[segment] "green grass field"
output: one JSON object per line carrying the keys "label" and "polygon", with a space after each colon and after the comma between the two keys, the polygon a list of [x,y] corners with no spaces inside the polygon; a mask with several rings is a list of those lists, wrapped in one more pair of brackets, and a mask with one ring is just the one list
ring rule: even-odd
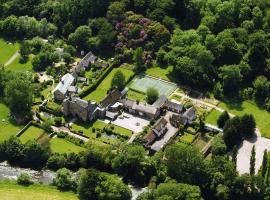
{"label": "green grass field", "polygon": [[33,56],[30,56],[26,63],[21,63],[19,62],[20,58],[20,56],[18,56],[11,64],[6,67],[9,70],[17,72],[32,71],[33,71],[33,67],[31,62],[33,58]]}
{"label": "green grass field", "polygon": [[18,185],[14,182],[8,181],[1,181],[0,184],[0,196],[1,200],[38,200],[78,200],[78,198],[75,193],[69,192],[62,192],[58,191],[55,187],[43,185],[39,185],[35,184],[36,185],[26,186],[28,187]]}
{"label": "green grass field", "polygon": [[58,138],[56,137],[50,140],[50,146],[53,152],[60,153],[72,153],[70,152],[78,153],[85,150],[85,148],[78,146],[64,139]]}
{"label": "green grass field", "polygon": [[166,68],[157,67],[153,67],[149,68],[146,70],[146,74],[152,76],[163,79],[168,81],[172,81],[174,80],[172,76],[173,66],[170,66]]}
{"label": "green grass field", "polygon": [[19,50],[19,43],[17,43],[17,42],[13,44],[14,43],[8,43],[10,42],[3,40],[5,39],[0,38],[0,64],[5,64],[13,55],[14,54]]}
{"label": "green grass field", "polygon": [[10,111],[8,107],[4,104],[0,102],[0,141],[6,140],[7,139],[11,136],[16,134],[22,127],[16,124],[10,120],[9,115]]}
{"label": "green grass field", "polygon": [[224,109],[233,114],[241,116],[245,114],[253,114],[254,117],[256,121],[256,123],[259,129],[264,137],[270,138],[270,113],[265,110],[259,108],[255,103],[251,101],[237,102],[228,101],[226,102],[221,102],[218,106]]}
{"label": "green grass field", "polygon": [[219,117],[221,114],[221,112],[217,111],[219,110],[213,109],[207,116],[205,120],[206,123],[214,125],[217,125],[217,121]]}
{"label": "green grass field", "polygon": [[135,100],[145,101],[146,99],[146,94],[141,93],[131,89],[129,89],[127,93],[127,98],[133,100],[137,101]]}
{"label": "green grass field", "polygon": [[203,136],[205,137],[201,137],[197,138],[193,144],[195,146],[200,150],[202,150],[205,146],[211,139],[211,137],[207,136]]}
{"label": "green grass field", "polygon": [[85,97],[83,98],[86,100],[93,100],[98,102],[105,98],[107,94],[107,92],[110,88],[111,86],[111,82],[114,75],[117,70],[120,70],[125,76],[126,81],[129,80],[130,77],[134,75],[134,72],[130,70],[123,68],[114,68],[110,73],[100,84],[96,89],[96,90],[91,93]]}
{"label": "green grass field", "polygon": [[36,126],[31,126],[19,137],[23,144],[24,143],[25,143],[30,140],[37,140],[45,131],[42,129]]}
{"label": "green grass field", "polygon": [[135,78],[130,86],[130,88],[136,91],[141,91],[139,92],[146,93],[147,91],[147,89],[152,87],[156,89],[159,93],[159,95],[163,95],[168,96],[172,93],[177,89],[177,86],[173,84],[157,79],[142,75],[140,75]]}

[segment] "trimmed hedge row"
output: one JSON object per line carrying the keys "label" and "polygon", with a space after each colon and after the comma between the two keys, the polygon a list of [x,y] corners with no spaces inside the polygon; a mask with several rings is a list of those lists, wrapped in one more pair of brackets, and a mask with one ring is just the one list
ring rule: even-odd
{"label": "trimmed hedge row", "polygon": [[80,98],[83,98],[95,90],[99,85],[106,77],[112,70],[115,66],[116,65],[111,64],[113,65],[111,65],[106,69],[105,70],[99,78],[95,83],[82,90],[78,95]]}

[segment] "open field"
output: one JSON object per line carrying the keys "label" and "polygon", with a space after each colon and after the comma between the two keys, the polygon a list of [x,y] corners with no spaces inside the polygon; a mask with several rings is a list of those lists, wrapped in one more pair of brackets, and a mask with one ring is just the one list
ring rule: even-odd
{"label": "open field", "polygon": [[3,40],[5,39],[0,38],[0,64],[5,64],[13,55],[14,54],[19,50],[19,44],[17,42],[13,44],[14,43],[8,43],[10,42]]}
{"label": "open field", "polygon": [[228,101],[226,102],[222,102],[219,104],[219,108],[220,107],[235,115],[237,115],[241,116],[245,114],[253,114],[254,117],[256,121],[256,123],[260,131],[264,137],[270,138],[270,113],[265,110],[259,108],[255,103],[251,101],[237,102]]}
{"label": "open field", "polygon": [[173,81],[173,78],[171,73],[173,70],[173,66],[168,66],[167,68],[159,67],[153,67],[149,68],[146,70],[146,74],[152,76],[163,79],[169,81]]}
{"label": "open field", "polygon": [[13,62],[6,67],[6,69],[17,72],[32,71],[33,71],[33,67],[31,62],[33,58],[33,56],[29,56],[29,58],[26,63],[22,63],[18,62],[20,61],[20,56],[18,56]]}
{"label": "open field", "polygon": [[23,131],[23,134],[19,137],[23,144],[24,143],[25,143],[29,140],[37,140],[45,131],[42,129],[38,127],[34,126],[30,126],[24,133]]}
{"label": "open field", "polygon": [[206,123],[214,125],[217,125],[217,121],[219,117],[221,114],[221,112],[215,109],[213,109],[207,116],[205,120]]}
{"label": "open field", "polygon": [[50,146],[53,152],[60,153],[72,153],[70,152],[78,153],[85,150],[85,148],[76,145],[64,139],[59,138],[55,137],[50,140]]}
{"label": "open field", "polygon": [[174,92],[177,88],[177,86],[171,83],[166,82],[159,79],[156,79],[142,75],[140,75],[135,78],[130,86],[130,88],[136,91],[143,92],[141,93],[146,93],[148,88],[154,87],[157,91],[158,89],[159,95],[163,95],[168,96]]}
{"label": "open field", "polygon": [[62,192],[58,191],[55,187],[43,185],[36,185],[26,186],[28,187],[18,185],[14,182],[13,182],[4,181],[0,182],[0,192],[1,200],[23,200],[27,199],[28,200],[37,200],[35,199],[44,200],[78,200],[77,195],[71,192]]}
{"label": "open field", "polygon": [[0,102],[0,141],[6,140],[7,139],[11,136],[16,134],[22,127],[18,125],[17,125],[10,120],[9,116],[9,112],[10,112],[8,107],[4,104]]}
{"label": "open field", "polygon": [[91,93],[85,97],[83,98],[86,100],[93,100],[98,102],[102,100],[102,99],[106,97],[107,93],[111,86],[111,82],[114,75],[117,70],[120,70],[125,76],[126,81],[128,81],[130,77],[134,75],[134,72],[130,70],[123,68],[114,68],[110,73],[100,84],[96,89],[96,90]]}

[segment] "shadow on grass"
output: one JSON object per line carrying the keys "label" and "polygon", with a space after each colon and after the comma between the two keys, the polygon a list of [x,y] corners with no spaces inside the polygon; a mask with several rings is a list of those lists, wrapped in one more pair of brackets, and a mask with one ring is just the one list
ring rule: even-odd
{"label": "shadow on grass", "polygon": [[244,109],[243,104],[243,100],[239,98],[227,98],[223,99],[223,101],[230,110],[232,110],[243,111]]}

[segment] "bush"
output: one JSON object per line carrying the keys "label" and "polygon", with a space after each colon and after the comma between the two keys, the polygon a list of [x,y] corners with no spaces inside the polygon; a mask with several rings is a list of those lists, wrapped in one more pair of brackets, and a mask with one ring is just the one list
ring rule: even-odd
{"label": "bush", "polygon": [[20,185],[27,186],[33,184],[32,180],[31,182],[31,177],[26,173],[21,173],[17,180],[17,183]]}
{"label": "bush", "polygon": [[57,170],[57,175],[55,179],[53,181],[53,185],[55,185],[59,190],[64,191],[71,190],[75,190],[76,186],[76,182],[73,179],[71,171],[65,168],[64,168]]}

